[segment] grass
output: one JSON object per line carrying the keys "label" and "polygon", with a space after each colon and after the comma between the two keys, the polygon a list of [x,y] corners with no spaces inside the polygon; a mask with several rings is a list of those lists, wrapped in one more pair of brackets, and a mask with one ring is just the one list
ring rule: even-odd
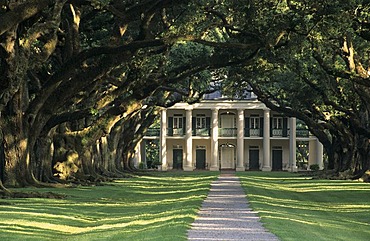
{"label": "grass", "polygon": [[[67,199],[42,199],[38,198],[20,199],[0,199],[0,240],[8,241],[19,240],[69,240],[73,241],[108,240],[186,240],[186,233],[209,189],[211,181],[216,179],[218,172],[173,172],[163,173],[157,172],[152,175],[120,180],[102,186],[90,187],[82,186],[75,188],[53,189],[40,189],[28,188],[23,190],[27,191],[54,192],[67,195]],[[370,240],[370,184],[348,181],[314,180],[294,174],[283,172],[240,172],[238,175],[246,191],[248,199],[254,210],[258,212],[267,228],[274,233],[283,241],[292,240],[309,241],[332,240]]]}
{"label": "grass", "polygon": [[167,173],[156,173],[150,176],[145,176],[134,178],[118,180],[103,186],[56,189],[39,189],[29,188],[24,191],[35,191],[46,192],[50,191],[68,195],[66,199],[59,200],[55,199],[40,199],[36,198],[22,199],[10,199],[0,200],[0,240],[71,240],[75,241],[108,240],[186,240],[186,233],[210,187],[211,181],[215,179],[218,173],[206,172],[179,173],[174,172]]}
{"label": "grass", "polygon": [[244,172],[238,174],[245,189],[249,201],[253,209],[259,213],[266,227],[284,241],[293,240],[308,241],[335,240],[354,240],[358,241],[365,240],[370,240],[370,184],[353,181],[315,180],[295,174],[280,172]]}

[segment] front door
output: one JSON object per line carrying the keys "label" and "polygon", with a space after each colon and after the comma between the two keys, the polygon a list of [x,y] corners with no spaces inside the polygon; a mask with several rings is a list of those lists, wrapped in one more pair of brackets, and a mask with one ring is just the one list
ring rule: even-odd
{"label": "front door", "polygon": [[251,149],[253,150],[249,150],[249,169],[252,170],[259,170],[259,150],[257,149]]}
{"label": "front door", "polygon": [[173,149],[173,169],[182,169],[183,163],[183,150],[181,149]]}
{"label": "front door", "polygon": [[222,147],[221,150],[221,169],[235,169],[234,156],[234,148],[232,147]]}
{"label": "front door", "polygon": [[282,150],[272,150],[272,170],[275,171],[281,171],[282,169]]}
{"label": "front door", "polygon": [[196,169],[205,169],[206,163],[206,150],[204,149],[197,149],[196,152]]}

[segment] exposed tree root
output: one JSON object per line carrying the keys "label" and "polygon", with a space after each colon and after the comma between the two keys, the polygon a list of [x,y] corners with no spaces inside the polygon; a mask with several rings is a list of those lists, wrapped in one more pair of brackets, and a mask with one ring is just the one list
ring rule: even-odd
{"label": "exposed tree root", "polygon": [[367,170],[358,180],[362,182],[366,182],[370,183],[370,170]]}
{"label": "exposed tree root", "polygon": [[301,173],[302,176],[309,176],[313,178],[314,179],[320,179],[339,180],[356,180],[362,182],[370,182],[370,170],[365,171],[357,174],[355,176],[352,171],[348,170],[340,172],[338,172],[334,170],[327,170],[323,171],[319,171],[313,172],[314,171],[309,172]]}
{"label": "exposed tree root", "polygon": [[66,195],[59,194],[51,192],[44,192],[46,193],[38,192],[13,192],[15,191],[4,193],[6,192],[0,191],[0,198],[6,199],[7,198],[43,198],[58,199],[62,199],[66,198]]}

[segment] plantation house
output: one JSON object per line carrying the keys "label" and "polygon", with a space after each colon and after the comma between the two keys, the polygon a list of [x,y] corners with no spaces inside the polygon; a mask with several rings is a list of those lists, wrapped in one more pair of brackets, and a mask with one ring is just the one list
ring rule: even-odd
{"label": "plantation house", "polygon": [[137,148],[135,161],[137,166],[145,167],[148,163],[148,152],[158,147],[157,155],[162,170],[179,169],[186,171],[192,171],[198,169],[204,169],[214,171],[225,169],[230,169],[238,171],[251,170],[260,170],[265,171],[278,170],[297,171],[297,155],[304,152],[300,148],[306,149],[306,164],[298,166],[305,169],[313,164],[317,164],[321,170],[323,166],[323,147],[316,137],[310,134],[307,128],[294,118],[288,118],[267,108],[264,104],[253,98],[242,100],[233,100],[218,98],[209,98],[191,105],[183,102],[161,111],[161,117],[160,128],[150,128]]}

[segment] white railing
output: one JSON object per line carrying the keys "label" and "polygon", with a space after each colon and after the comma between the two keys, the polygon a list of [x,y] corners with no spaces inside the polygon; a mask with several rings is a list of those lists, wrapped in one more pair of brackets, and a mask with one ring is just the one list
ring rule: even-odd
{"label": "white railing", "polygon": [[219,131],[219,136],[222,137],[236,137],[237,135],[237,128],[220,128]]}
{"label": "white railing", "polygon": [[260,129],[259,128],[257,129],[249,129],[249,135],[255,137],[259,137],[260,135]]}
{"label": "white railing", "polygon": [[272,136],[283,136],[283,129],[273,129],[272,132]]}
{"label": "white railing", "polygon": [[208,128],[197,128],[195,132],[195,135],[198,136],[210,136],[210,129]]}

